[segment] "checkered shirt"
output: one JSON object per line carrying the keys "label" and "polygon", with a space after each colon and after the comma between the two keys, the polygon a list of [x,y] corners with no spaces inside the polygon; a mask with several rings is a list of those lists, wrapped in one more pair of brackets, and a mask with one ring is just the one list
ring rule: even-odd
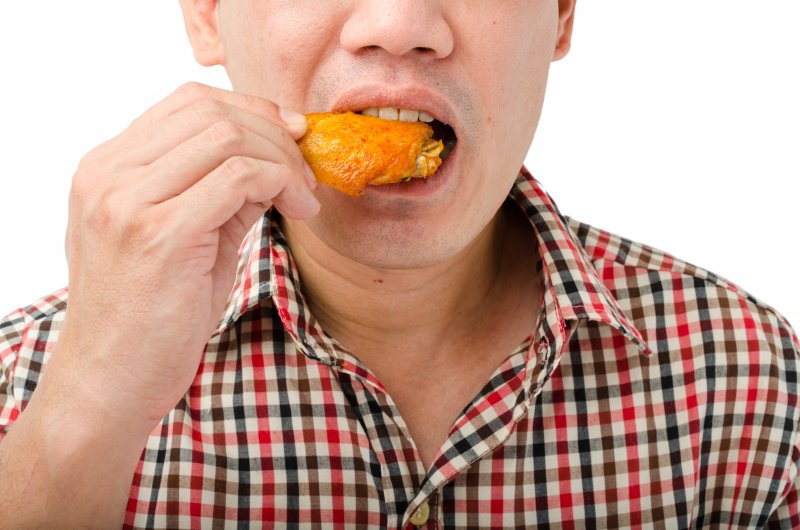
{"label": "checkered shirt", "polygon": [[[243,244],[239,272],[226,311],[185,396],[151,433],[133,480],[124,523],[125,528],[411,528],[415,522],[426,528],[597,528],[800,527],[798,508],[798,338],[782,316],[729,281],[659,251],[564,217],[538,183],[524,169],[508,197],[526,213],[539,241],[546,302],[530,338],[507,357],[455,420],[430,469],[424,468],[399,410],[370,369],[323,332],[304,301],[299,278],[278,223],[267,215],[254,227]],[[63,321],[67,293],[64,289],[0,320],[0,439],[8,430],[31,398]]]}

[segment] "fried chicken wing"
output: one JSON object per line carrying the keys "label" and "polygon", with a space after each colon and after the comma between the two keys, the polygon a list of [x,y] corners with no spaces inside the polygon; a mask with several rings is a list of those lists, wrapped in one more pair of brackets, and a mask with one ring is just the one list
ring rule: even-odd
{"label": "fried chicken wing", "polygon": [[416,178],[425,178],[433,174],[442,162],[439,155],[443,149],[443,141],[432,139],[433,129],[427,123],[389,120],[347,112],[343,113],[319,113],[307,115],[308,129],[304,137],[298,142],[301,152],[319,181],[323,182],[351,196],[361,195],[368,184],[388,184]]}

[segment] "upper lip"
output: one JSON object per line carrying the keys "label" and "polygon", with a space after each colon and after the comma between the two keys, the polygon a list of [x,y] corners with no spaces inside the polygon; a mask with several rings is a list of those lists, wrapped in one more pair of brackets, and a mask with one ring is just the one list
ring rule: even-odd
{"label": "upper lip", "polygon": [[366,85],[349,89],[338,97],[331,108],[331,112],[359,111],[372,107],[392,107],[404,109],[424,111],[435,119],[450,126],[457,131],[457,122],[455,112],[446,98],[427,88],[418,86],[390,87],[383,85]]}

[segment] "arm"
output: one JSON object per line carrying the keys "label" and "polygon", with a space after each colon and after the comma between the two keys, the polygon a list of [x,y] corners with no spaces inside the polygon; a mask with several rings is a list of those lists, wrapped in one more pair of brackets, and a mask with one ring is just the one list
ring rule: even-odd
{"label": "arm", "polygon": [[83,526],[102,528],[120,527],[133,476],[148,435],[137,431],[120,419],[109,421],[96,411],[84,410],[68,398],[69,388],[59,390],[54,378],[48,378],[37,389],[29,405],[0,444],[0,511],[3,515],[0,528],[20,528],[28,526],[63,527]]}
{"label": "arm", "polygon": [[66,242],[70,291],[64,323],[41,382],[0,445],[0,526],[21,527],[50,522],[62,527],[118,527],[126,505],[132,477],[150,431],[181,398],[193,380],[205,346],[217,324],[234,279],[239,247],[250,226],[273,205],[289,218],[313,217],[320,207],[311,190],[314,184],[295,142],[306,130],[303,116],[290,119],[269,101],[191,83],[154,106],[121,134],[85,155],[73,180]]}

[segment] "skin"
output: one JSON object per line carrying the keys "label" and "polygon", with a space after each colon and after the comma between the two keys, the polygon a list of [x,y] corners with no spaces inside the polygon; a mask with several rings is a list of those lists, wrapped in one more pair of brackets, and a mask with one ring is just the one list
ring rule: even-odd
{"label": "skin", "polygon": [[[530,333],[540,296],[532,262],[522,261],[520,270],[497,258],[498,253],[531,259],[532,241],[519,231],[499,228],[511,225],[500,209],[529,148],[540,115],[550,63],[568,51],[573,5],[548,1],[489,2],[476,0],[462,2],[432,1],[378,2],[263,2],[255,0],[221,3],[217,12],[206,2],[206,17],[195,17],[194,50],[203,65],[224,64],[236,90],[270,99],[303,112],[332,110],[342,92],[355,86],[430,86],[453,107],[461,152],[451,179],[440,193],[422,200],[372,193],[354,200],[324,185],[315,192],[323,206],[318,216],[304,221],[285,219],[284,226],[300,271],[307,300],[326,331],[366,363],[383,382],[404,417],[426,465],[430,463],[456,415],[500,363]],[[433,396],[419,390],[444,377],[461,387],[447,396],[435,395],[439,413],[433,416],[425,405]],[[467,361],[473,372],[454,376],[452,366]],[[507,307],[530,307],[530,313],[508,315],[503,312]],[[489,331],[487,315],[503,315]],[[306,31],[296,31],[310,20],[316,20]],[[511,286],[527,285],[527,290],[508,291]]]}
{"label": "skin", "polygon": [[[124,131],[86,155],[73,179],[66,246],[70,273],[70,296],[65,322],[42,382],[0,447],[0,511],[5,526],[114,527],[122,520],[133,474],[150,431],[188,389],[233,282],[239,244],[250,226],[271,206],[279,211],[313,311],[325,328],[365,362],[385,384],[407,422],[424,463],[428,463],[458,410],[529,331],[541,293],[532,255],[532,234],[518,214],[501,206],[523,160],[539,119],[549,64],[568,52],[574,1],[513,0],[345,0],[333,3],[307,0],[182,0],[187,31],[199,63],[225,65],[236,93],[189,83],[151,108]],[[304,119],[279,108],[305,112],[329,110],[343,92],[354,85],[395,86],[411,83],[431,88],[454,109],[461,153],[451,179],[434,195],[420,199],[372,193],[356,200],[312,182],[294,142],[305,130]],[[421,415],[427,394],[402,390],[431,388],[445,374],[452,378],[438,415]],[[457,357],[469,344],[472,358]]]}
{"label": "skin", "polygon": [[195,21],[204,40],[193,39],[197,57],[204,65],[224,64],[236,91],[257,95],[302,112],[330,110],[341,93],[354,86],[421,85],[432,87],[454,107],[459,125],[459,141],[464,148],[455,180],[446,193],[422,204],[373,195],[356,201],[323,186],[316,193],[324,207],[317,216],[304,224],[322,243],[355,262],[382,269],[420,269],[452,259],[485,228],[503,201],[530,145],[540,114],[550,62],[566,53],[566,34],[571,18],[560,21],[557,1],[521,0],[501,3],[472,0],[457,3],[434,1],[371,2],[263,1],[251,0],[220,4],[217,26],[211,17],[213,2],[192,2],[208,6],[208,16]]}

